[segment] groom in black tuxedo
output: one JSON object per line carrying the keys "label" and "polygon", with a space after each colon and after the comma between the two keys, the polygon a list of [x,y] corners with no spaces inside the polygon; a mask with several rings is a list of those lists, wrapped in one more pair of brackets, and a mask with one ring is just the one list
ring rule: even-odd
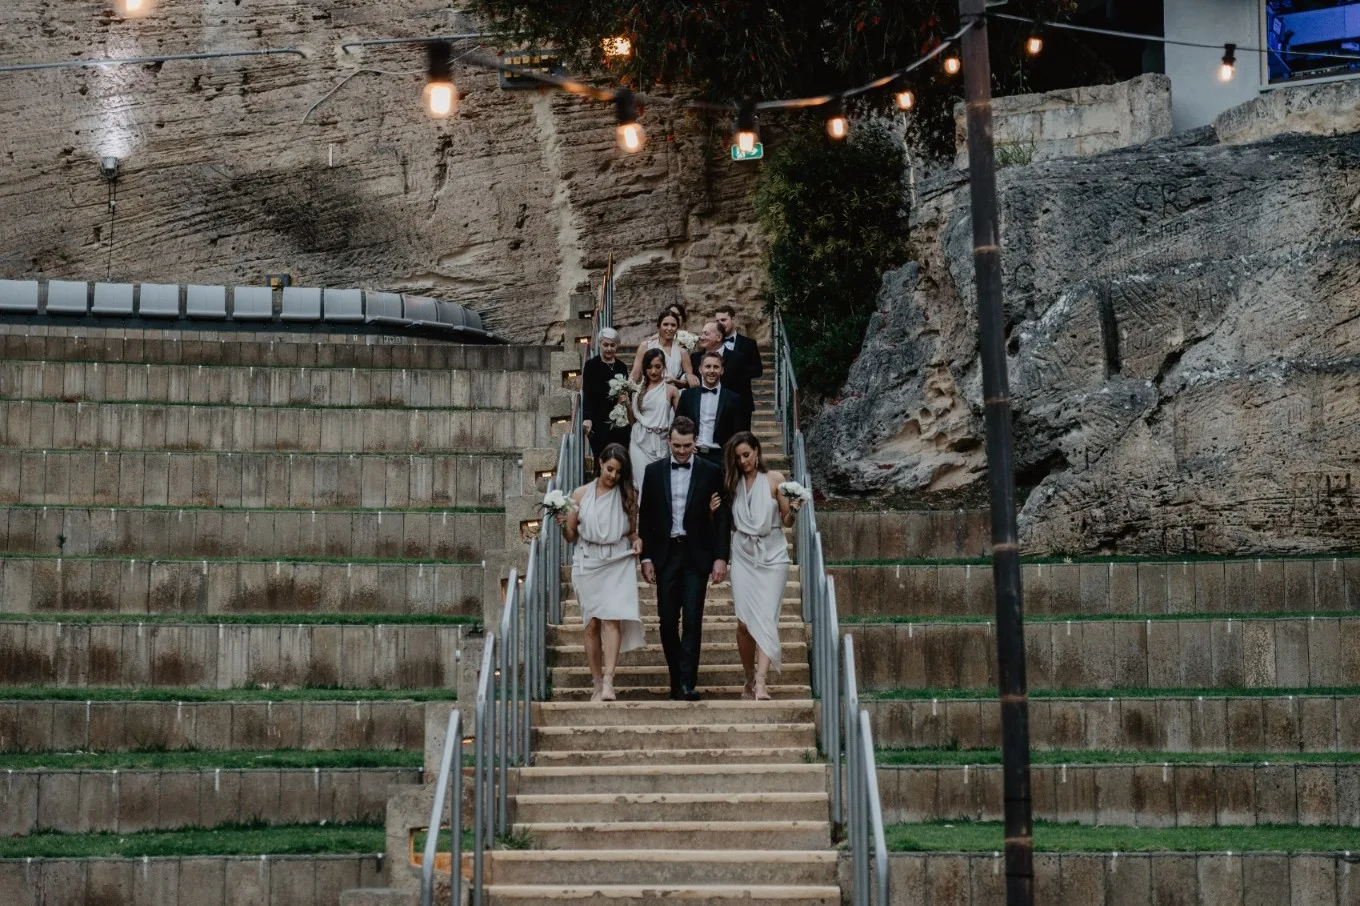
{"label": "groom in black tuxedo", "polygon": [[696,424],[697,455],[722,470],[723,464],[724,448],[728,440],[740,430],[740,421],[745,411],[743,401],[731,391],[721,386],[723,367],[722,355],[717,352],[705,350],[700,356],[696,370],[702,380],[700,386],[687,389],[681,393],[677,407],[677,415],[687,417]]}
{"label": "groom in black tuxedo", "polygon": [[657,603],[662,644],[670,675],[670,699],[698,701],[697,683],[706,584],[726,581],[730,551],[730,512],[725,502],[715,512],[709,504],[714,494],[723,496],[723,471],[695,455],[696,426],[691,419],[679,415],[673,421],[669,437],[671,455],[648,465],[643,476],[638,529],[642,544],[642,573],[646,582],[657,585]]}

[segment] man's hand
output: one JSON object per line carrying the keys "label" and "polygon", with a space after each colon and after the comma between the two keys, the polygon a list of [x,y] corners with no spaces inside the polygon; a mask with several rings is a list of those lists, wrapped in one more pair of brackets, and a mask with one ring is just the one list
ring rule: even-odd
{"label": "man's hand", "polygon": [[715,513],[720,509],[722,502],[722,497],[716,493],[711,496],[710,503],[710,513]]}
{"label": "man's hand", "polygon": [[583,420],[583,427],[584,433],[587,437],[591,434],[592,426],[592,422],[589,420]]}
{"label": "man's hand", "polygon": [[713,566],[711,576],[711,584],[716,585],[720,584],[726,580],[728,575],[728,565],[726,560],[715,560]]}
{"label": "man's hand", "polygon": [[642,561],[641,567],[644,580],[649,584],[656,585],[656,573],[654,564],[650,560]]}

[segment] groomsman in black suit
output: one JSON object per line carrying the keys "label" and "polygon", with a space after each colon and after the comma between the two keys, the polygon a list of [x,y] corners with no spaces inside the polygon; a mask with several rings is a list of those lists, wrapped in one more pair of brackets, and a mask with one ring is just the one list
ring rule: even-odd
{"label": "groomsman in black suit", "polygon": [[609,382],[616,376],[627,376],[629,370],[617,357],[618,335],[613,328],[602,328],[598,335],[600,353],[585,363],[581,376],[583,426],[597,463],[604,448],[613,443],[618,443],[627,448],[630,438],[630,428],[614,426],[608,417],[616,402],[608,393]]}
{"label": "groomsman in black suit", "polygon": [[695,425],[688,417],[676,416],[669,435],[670,456],[655,461],[644,470],[638,528],[642,543],[642,574],[646,581],[657,586],[657,603],[662,644],[670,675],[670,699],[698,702],[700,695],[696,690],[700,658],[703,611],[707,584],[726,581],[730,551],[730,511],[724,501],[715,511],[711,506],[713,495],[723,496],[723,471],[695,455]]}
{"label": "groomsman in black suit", "polygon": [[723,336],[721,349],[724,365],[723,386],[731,390],[743,399],[746,405],[739,430],[749,431],[754,410],[753,381],[763,375],[763,365],[758,347],[755,340],[737,333],[734,306],[724,305],[717,309],[715,320]]}
{"label": "groomsman in black suit", "polygon": [[693,421],[697,427],[696,443],[698,456],[723,469],[723,449],[728,440],[740,430],[739,423],[744,411],[744,403],[735,393],[721,386],[723,365],[721,353],[705,349],[700,355],[697,369],[702,383],[681,393],[677,408],[677,415],[684,416]]}

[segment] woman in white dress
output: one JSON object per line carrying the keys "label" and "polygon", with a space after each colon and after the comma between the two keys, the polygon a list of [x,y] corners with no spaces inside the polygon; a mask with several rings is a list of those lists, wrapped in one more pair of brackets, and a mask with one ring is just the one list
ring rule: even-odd
{"label": "woman in white dress", "polygon": [[737,641],[746,679],[742,699],[770,700],[766,682],[771,668],[779,672],[782,665],[779,623],[789,566],[788,544],[781,527],[793,524],[802,502],[781,496],[777,488],[786,480],[780,472],[766,470],[759,440],[749,432],[739,432],[727,442],[724,453],[726,494],[731,505],[734,532],[731,550],[730,578],[738,626]]}
{"label": "woman in white dress", "polygon": [[690,354],[674,339],[681,326],[681,319],[674,311],[662,311],[657,320],[657,335],[644,342],[635,358],[630,378],[636,383],[641,381],[646,364],[646,354],[652,350],[659,350],[663,353],[665,364],[664,378],[668,382],[681,387],[697,386],[697,377],[691,385],[690,379],[695,377]]}
{"label": "woman in white dress", "polygon": [[621,444],[610,444],[601,454],[598,479],[573,491],[576,509],[556,517],[567,541],[576,544],[571,574],[585,628],[584,646],[593,681],[592,702],[617,700],[613,683],[619,655],[643,646],[645,638],[638,600],[636,560],[642,549],[637,530],[637,494],[631,479],[628,453]]}
{"label": "woman in white dress", "polygon": [[679,394],[677,388],[665,380],[665,356],[660,349],[652,349],[641,355],[642,369],[645,380],[641,390],[635,395],[631,405],[632,426],[629,449],[633,479],[639,491],[646,467],[651,463],[669,454],[667,440]]}

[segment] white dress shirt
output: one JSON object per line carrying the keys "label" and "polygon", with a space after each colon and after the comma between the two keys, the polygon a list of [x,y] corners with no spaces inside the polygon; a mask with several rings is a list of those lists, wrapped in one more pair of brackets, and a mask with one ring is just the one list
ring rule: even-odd
{"label": "white dress shirt", "polygon": [[[688,468],[671,468],[671,504],[672,516],[670,533],[672,538],[685,536],[684,517],[693,468],[694,459],[692,456],[687,464]],[[672,456],[669,462],[673,465],[677,462]]]}
{"label": "white dress shirt", "polygon": [[720,390],[720,385],[716,388],[719,392],[710,392],[706,385],[701,385],[698,432],[697,444],[702,447],[710,447],[715,446],[714,437]]}
{"label": "white dress shirt", "polygon": [[735,347],[735,340],[737,335],[734,330],[733,334],[725,338],[722,345],[726,351],[734,351]]}

